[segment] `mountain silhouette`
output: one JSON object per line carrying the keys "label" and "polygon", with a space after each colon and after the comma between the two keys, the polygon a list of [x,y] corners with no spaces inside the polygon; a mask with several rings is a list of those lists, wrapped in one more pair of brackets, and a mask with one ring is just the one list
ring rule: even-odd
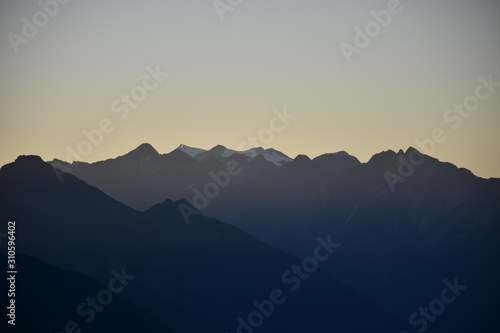
{"label": "mountain silhouette", "polygon": [[[317,235],[332,233],[344,244],[349,244],[343,256],[336,257],[324,265],[328,273],[355,288],[372,301],[383,306],[386,310],[406,317],[421,305],[433,299],[442,286],[443,279],[461,276],[476,288],[468,305],[462,305],[464,313],[469,310],[478,320],[469,323],[463,316],[451,323],[444,319],[440,321],[464,330],[479,326],[486,327],[493,322],[492,309],[500,310],[495,300],[500,294],[493,281],[500,277],[498,266],[500,255],[495,239],[500,237],[499,180],[477,178],[470,171],[425,155],[411,147],[404,151],[387,151],[376,154],[365,164],[345,152],[323,155],[312,159],[302,154],[280,167],[260,159],[236,159],[242,171],[230,179],[230,183],[202,209],[203,213],[238,227],[268,244],[297,257],[306,257]],[[160,193],[151,189],[161,182],[163,191],[161,195],[150,196],[147,203],[132,196],[123,203],[142,210],[167,198],[177,200],[183,197],[193,204],[194,188],[203,191],[205,185],[215,181],[208,174],[223,172],[229,160],[235,159],[236,155],[225,157],[217,155],[200,161],[191,157],[193,168],[179,168],[175,175],[184,181],[166,183],[162,180],[174,176],[169,172],[143,173],[139,188],[141,193]],[[138,177],[137,169],[132,169],[125,179],[117,173],[108,173],[93,164],[87,169],[75,170],[75,175],[97,187],[105,177],[121,184],[123,193],[140,192],[126,184]],[[400,178],[391,187],[390,180]]]}
{"label": "mountain silhouette", "polygon": [[[136,211],[109,197],[101,191],[70,174],[63,173],[61,182],[51,165],[34,156],[21,156],[13,163],[3,166],[0,170],[0,209],[2,221],[16,220],[18,237],[17,252],[37,258],[58,269],[78,271],[105,286],[109,281],[111,270],[123,268],[135,277],[120,295],[155,318],[159,323],[175,332],[196,332],[205,331],[224,332],[237,331],[241,321],[251,321],[251,315],[269,299],[272,292],[279,289],[287,300],[269,310],[260,310],[270,316],[261,315],[263,322],[257,324],[259,332],[300,331],[331,332],[333,326],[341,332],[376,332],[395,331],[405,327],[404,321],[385,312],[365,299],[356,291],[319,270],[303,278],[284,283],[283,273],[291,274],[291,268],[303,261],[269,246],[237,228],[195,212],[187,225],[180,206],[194,210],[186,200],[172,201],[167,199],[144,212]],[[67,303],[49,299],[44,302],[46,307],[55,311]],[[177,163],[185,163],[183,156],[176,153],[163,157]],[[66,292],[72,303],[82,295],[69,288]],[[32,283],[39,285],[44,282],[34,273]],[[329,240],[330,235],[315,235]],[[313,255],[315,247],[311,247],[309,256]],[[132,161],[121,159],[126,164]]]}
{"label": "mountain silhouette", "polygon": [[[26,255],[18,255],[15,262],[20,269],[16,279],[16,326],[8,325],[4,319],[2,322],[3,332],[58,332],[65,331],[67,326],[73,324],[83,332],[103,333],[108,332],[128,332],[133,333],[143,331],[158,333],[168,333],[172,332],[159,323],[155,318],[118,294],[112,295],[112,299],[101,312],[91,311],[92,307],[85,304],[88,297],[95,297],[98,292],[107,289],[107,285],[99,283],[90,277],[79,272],[61,269],[49,265],[42,261]],[[8,290],[7,279],[2,279],[1,285],[3,290]],[[7,262],[7,256],[0,253],[0,259],[2,263]],[[85,305],[81,309],[84,315],[80,315],[77,310],[82,303]],[[109,272],[110,279],[114,276]]]}

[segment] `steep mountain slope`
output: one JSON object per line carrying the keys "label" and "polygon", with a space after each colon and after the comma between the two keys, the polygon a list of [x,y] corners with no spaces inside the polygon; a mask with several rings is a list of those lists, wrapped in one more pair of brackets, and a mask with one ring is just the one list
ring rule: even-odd
{"label": "steep mountain slope", "polygon": [[[35,156],[21,156],[15,162],[0,169],[0,221],[15,220],[18,227],[18,252],[34,256],[58,267],[80,271],[105,284],[109,282],[109,271],[124,269],[134,277],[121,295],[144,309],[162,323],[177,332],[198,332],[203,331],[224,332],[237,331],[239,317],[256,322],[260,332],[301,331],[330,332],[333,326],[340,332],[382,332],[404,328],[404,324],[368,302],[353,290],[319,271],[298,277],[290,270],[301,261],[272,248],[236,228],[198,214],[191,217],[189,225],[185,223],[179,206],[190,207],[186,201],[174,202],[166,201],[143,213],[130,209],[69,174],[62,174],[61,182],[51,166]],[[275,306],[273,311],[263,309],[262,313],[274,312],[260,321],[254,312],[271,297],[272,290],[280,289],[286,299]],[[313,255],[317,244],[310,249],[309,255]],[[327,235],[315,235],[323,238],[328,239]]]}
{"label": "steep mountain slope", "polygon": [[201,153],[206,152],[206,150],[198,148],[192,147],[182,144],[176,149],[185,153],[194,158],[197,154]]}
{"label": "steep mountain slope", "polygon": [[[107,305],[102,307],[101,312],[94,310],[87,302],[88,297],[96,297],[100,291],[108,288],[107,284],[102,284],[81,273],[60,269],[26,255],[18,255],[15,262],[19,268],[19,273],[16,280],[16,326],[9,325],[3,319],[0,327],[4,327],[1,332],[61,332],[74,325],[76,331],[99,333],[116,332],[136,333],[141,331],[159,333],[167,333],[172,332],[163,326],[153,317],[129,301],[124,299],[118,294],[114,294]],[[0,256],[1,268],[7,268],[2,264],[7,263],[7,256],[3,254]],[[3,278],[0,285],[4,291],[8,290],[7,280]],[[109,272],[109,279],[113,278],[113,274]],[[119,283],[115,283],[115,287],[119,288]],[[83,302],[84,306],[80,307]]]}
{"label": "steep mountain slope", "polygon": [[[209,215],[242,228],[269,244],[299,257],[307,256],[316,235],[332,233],[343,244],[347,244],[343,254],[325,264],[325,268],[330,274],[355,287],[372,300],[403,316],[407,316],[441,287],[443,279],[461,275],[469,278],[469,283],[484,287],[475,296],[483,298],[482,305],[469,310],[476,315],[490,313],[486,304],[493,304],[495,297],[500,296],[491,281],[499,276],[498,267],[500,256],[495,240],[500,239],[498,206],[500,200],[498,179],[487,180],[476,177],[469,171],[418,153],[414,148],[405,151],[387,151],[375,155],[364,165],[346,153],[326,154],[312,160],[306,156],[299,156],[293,161],[278,168],[263,159],[253,161],[237,160],[242,169],[239,174],[230,178],[230,184],[222,189],[201,211]],[[217,173],[224,169],[229,158],[213,156],[200,162],[193,176],[194,182],[184,184],[186,191],[184,197],[191,201],[194,197],[193,188],[203,191],[205,185],[215,181],[207,176],[211,171]],[[87,179],[91,179],[83,172],[77,176]],[[481,321],[487,323],[492,321],[491,316]],[[179,189],[169,188],[168,192],[173,193]],[[456,326],[466,330],[466,324]]]}
{"label": "steep mountain slope", "polygon": [[465,323],[466,317],[455,314],[450,325],[464,331],[470,330],[479,325],[485,327],[492,326],[494,319],[491,309],[499,310],[497,299],[500,295],[494,281],[499,278],[500,249],[496,244],[500,238],[500,215],[497,208],[500,204],[499,181],[476,178],[468,171],[426,156],[425,161],[402,183],[397,183],[395,192],[391,191],[384,176],[387,171],[394,175],[402,164],[400,158],[410,160],[411,149],[406,152],[386,152],[375,156],[366,164],[360,165],[353,160],[348,168],[338,164],[327,169],[320,164],[303,157],[285,166],[260,182],[253,182],[239,188],[232,188],[212,201],[207,210],[209,214],[238,225],[270,244],[298,256],[304,255],[311,244],[309,237],[314,234],[330,232],[348,246],[342,254],[326,264],[328,272],[355,287],[372,300],[397,313],[407,316],[424,304],[437,297],[444,279],[458,276],[472,286],[471,302],[461,306],[464,313],[468,311],[476,320]]}
{"label": "steep mountain slope", "polygon": [[[202,161],[210,157],[214,157],[215,156],[225,158],[233,158],[237,155],[245,156],[250,160],[251,160],[257,157],[261,157],[277,166],[281,166],[293,160],[281,152],[274,149],[265,149],[261,147],[252,148],[244,151],[238,151],[227,148],[221,145],[218,145],[207,151],[203,151],[199,153],[189,155],[200,161]],[[178,149],[189,153],[194,150],[192,148],[188,150],[181,145]]]}

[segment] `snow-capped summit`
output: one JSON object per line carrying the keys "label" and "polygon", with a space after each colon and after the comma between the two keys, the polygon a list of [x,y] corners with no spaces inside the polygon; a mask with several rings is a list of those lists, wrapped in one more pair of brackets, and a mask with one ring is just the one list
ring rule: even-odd
{"label": "snow-capped summit", "polygon": [[219,156],[225,158],[229,157],[235,154],[243,155],[247,156],[251,158],[255,158],[259,156],[263,156],[265,160],[269,161],[273,163],[277,166],[281,166],[285,163],[290,162],[293,160],[284,154],[274,149],[265,149],[261,147],[257,147],[253,148],[243,151],[238,151],[231,149],[229,149],[221,145],[217,145],[210,149],[211,150],[206,150],[192,147],[181,144],[177,149],[201,161],[210,156]]}
{"label": "snow-capped summit", "polygon": [[267,149],[265,149],[261,147],[256,147],[258,148],[252,148],[248,150],[240,152],[238,153],[246,155],[250,157],[256,157],[260,155],[262,155],[266,160],[271,162],[278,166],[280,166],[293,160],[284,154],[276,150],[271,148]]}
{"label": "snow-capped summit", "polygon": [[190,156],[194,158],[197,154],[201,153],[206,152],[206,150],[198,148],[192,147],[182,144],[176,149],[182,151]]}

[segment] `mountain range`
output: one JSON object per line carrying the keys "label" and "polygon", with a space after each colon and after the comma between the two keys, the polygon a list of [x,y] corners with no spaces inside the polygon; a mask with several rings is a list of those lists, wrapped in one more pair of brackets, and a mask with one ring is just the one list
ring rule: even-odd
{"label": "mountain range", "polygon": [[[114,316],[134,317],[152,324],[148,331],[183,332],[375,332],[496,332],[496,317],[500,310],[499,266],[500,180],[478,178],[469,171],[420,153],[413,148],[377,153],[366,164],[345,152],[325,154],[312,159],[303,154],[292,159],[273,149],[257,148],[239,152],[220,146],[205,150],[182,145],[168,154],[159,154],[150,144],[142,144],[125,155],[94,163],[54,161],[48,163],[35,156],[23,156],[0,169],[0,217],[2,221],[17,220],[20,250],[28,267],[40,267],[50,276],[61,276],[61,287],[77,283],[95,290],[109,282],[111,271],[123,269],[136,277],[117,299],[117,307],[101,326],[108,330]],[[435,306],[450,283],[465,286],[453,302],[435,316],[425,317],[422,308]],[[68,287],[66,295],[48,303],[45,310],[55,314],[63,304],[77,305],[82,295]],[[336,244],[326,260],[318,260],[318,244]],[[27,275],[25,284],[39,285],[44,281],[35,273]],[[43,327],[54,326],[54,331],[63,326],[66,319],[57,319],[63,322],[45,321]],[[404,179],[391,186],[386,175],[403,175]],[[248,322],[261,318],[254,312],[259,310],[263,321],[254,327]],[[408,167],[416,153],[421,157],[421,163]],[[124,326],[134,333],[135,320]],[[287,300],[270,305],[268,299]],[[45,294],[33,292],[40,300]]]}
{"label": "mountain range", "polygon": [[197,160],[202,161],[210,156],[229,157],[236,155],[242,155],[248,157],[249,159],[253,159],[259,156],[261,156],[266,160],[273,163],[277,166],[280,166],[284,164],[292,161],[293,160],[281,152],[274,149],[265,149],[261,147],[252,148],[244,151],[238,151],[227,148],[221,145],[216,146],[207,151],[202,149],[191,147],[182,144],[176,149],[184,152]]}
{"label": "mountain range", "polygon": [[[175,200],[186,199],[202,213],[238,227],[267,244],[299,258],[307,257],[317,235],[332,234],[344,245],[343,255],[334,257],[322,267],[330,275],[353,287],[385,310],[406,317],[422,304],[431,300],[442,285],[443,279],[460,276],[474,286],[476,292],[470,295],[472,304],[482,304],[475,309],[486,328],[491,321],[490,309],[500,310],[492,290],[498,291],[495,282],[500,276],[498,266],[500,252],[496,243],[500,235],[500,180],[475,177],[470,171],[422,154],[413,148],[396,152],[390,150],[375,154],[366,164],[345,152],[325,154],[312,159],[304,154],[276,164],[260,153],[273,150],[255,149],[255,156],[218,146],[206,151],[181,146],[169,154],[160,154],[148,144],[143,144],[130,153],[115,159],[90,164],[82,163],[71,172],[89,184],[100,188],[107,194],[133,208],[143,210],[166,199]],[[405,168],[416,152],[424,162],[415,165],[408,176],[391,188],[386,174],[395,175]],[[226,179],[222,176],[231,162],[237,163],[239,173]],[[56,161],[70,168],[72,164]]]}
{"label": "mountain range", "polygon": [[[89,332],[114,331],[111,321],[126,318],[119,326],[126,332],[137,332],[137,321],[145,320],[144,330],[156,332],[253,332],[254,325],[261,332],[308,331],[331,332],[332,328],[339,332],[396,331],[405,325],[404,321],[368,301],[356,291],[320,270],[313,269],[306,275],[300,268],[301,260],[267,245],[237,228],[200,214],[194,215],[188,226],[178,208],[181,204],[194,210],[185,199],[175,202],[168,199],[143,212],[128,207],[69,173],[57,174],[49,163],[36,156],[21,156],[14,162],[0,168],[0,220],[16,222],[17,250],[23,281],[20,285],[19,302],[25,302],[26,313],[18,318],[34,325],[33,321],[38,319],[37,327],[55,331],[62,330],[71,319]],[[116,302],[111,302],[103,312],[97,314],[96,325],[86,324],[74,309],[88,297],[99,295],[99,290],[109,285],[113,270],[132,277]],[[325,245],[331,242],[329,235],[316,235],[322,240],[310,249],[310,257],[318,247],[322,257],[333,251]],[[55,296],[49,298],[45,292],[50,287]]]}

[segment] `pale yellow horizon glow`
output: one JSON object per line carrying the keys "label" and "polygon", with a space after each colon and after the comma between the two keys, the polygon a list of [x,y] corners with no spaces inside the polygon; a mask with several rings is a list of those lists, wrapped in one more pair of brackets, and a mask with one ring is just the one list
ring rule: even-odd
{"label": "pale yellow horizon glow", "polygon": [[[418,148],[416,141],[431,138],[434,129],[441,128],[447,137],[430,155],[468,169],[481,178],[500,177],[500,86],[454,129],[443,117],[448,110],[475,93],[479,77],[491,76],[500,83],[500,2],[489,0],[400,1],[405,8],[348,64],[339,46],[342,41],[353,43],[355,26],[363,26],[373,18],[369,13],[387,8],[387,2],[360,1],[310,2],[300,1],[244,2],[221,22],[210,1],[103,1],[91,0],[66,4],[53,19],[15,53],[7,36],[9,32],[21,33],[23,16],[32,17],[40,8],[37,2],[0,2],[0,28],[4,37],[0,42],[0,166],[12,162],[20,155],[35,154],[46,160],[66,159],[67,147],[74,149],[86,137],[82,132],[98,128],[103,120],[112,128],[82,161],[93,162],[122,155],[143,143],[149,143],[161,153],[168,153],[181,144],[207,149],[220,144],[232,149],[270,125],[274,109],[284,109],[296,116],[269,141],[257,145],[279,150],[291,157],[303,154],[312,157],[344,150],[364,162],[380,151]],[[147,96],[125,114],[122,96],[138,89],[149,85]],[[152,89],[148,69],[158,67],[170,74]]]}

